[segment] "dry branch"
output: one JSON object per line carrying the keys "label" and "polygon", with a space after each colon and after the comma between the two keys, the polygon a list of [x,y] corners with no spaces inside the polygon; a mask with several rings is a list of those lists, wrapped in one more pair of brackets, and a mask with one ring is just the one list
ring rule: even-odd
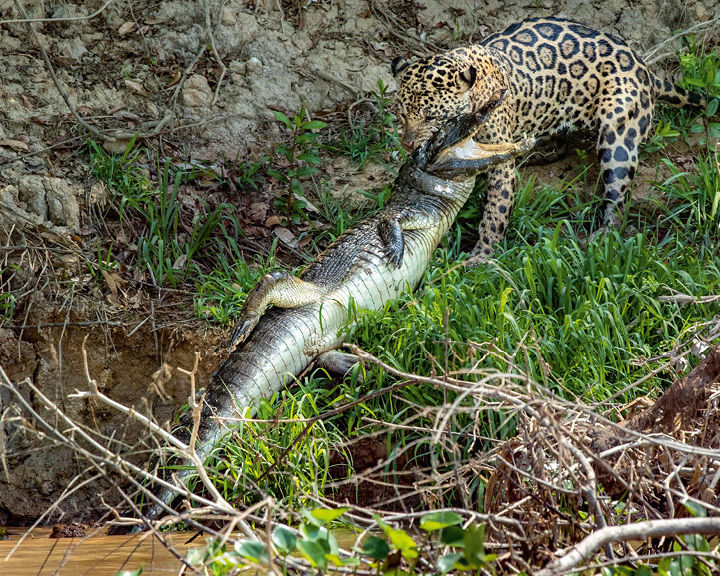
{"label": "dry branch", "polygon": [[720,516],[710,518],[689,518],[654,520],[619,526],[606,527],[591,534],[570,550],[563,556],[543,569],[536,572],[534,576],[558,576],[569,571],[585,560],[591,557],[598,549],[614,542],[644,539],[665,536],[674,536],[686,534],[720,534]]}

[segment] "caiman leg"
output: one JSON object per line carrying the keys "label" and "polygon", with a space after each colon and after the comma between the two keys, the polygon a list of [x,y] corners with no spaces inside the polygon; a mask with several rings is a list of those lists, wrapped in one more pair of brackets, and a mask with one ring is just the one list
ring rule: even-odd
{"label": "caiman leg", "polygon": [[401,266],[403,258],[405,245],[404,240],[403,231],[427,229],[438,225],[438,217],[429,215],[419,211],[405,215],[395,219],[391,218],[382,218],[378,224],[378,233],[383,242],[385,253],[390,263],[397,268]]}
{"label": "caiman leg", "polygon": [[[356,355],[335,350],[331,350],[318,356],[316,360],[318,365],[330,372],[345,377],[352,370],[355,365],[359,363],[359,359]],[[364,378],[361,371],[358,375],[358,380],[361,384]]]}
{"label": "caiman leg", "polygon": [[321,301],[325,298],[326,292],[323,288],[313,283],[305,281],[286,272],[276,271],[264,275],[248,295],[245,303],[240,313],[236,327],[230,339],[229,348],[231,353],[239,343],[244,341],[251,332],[269,305],[285,308],[294,308]]}

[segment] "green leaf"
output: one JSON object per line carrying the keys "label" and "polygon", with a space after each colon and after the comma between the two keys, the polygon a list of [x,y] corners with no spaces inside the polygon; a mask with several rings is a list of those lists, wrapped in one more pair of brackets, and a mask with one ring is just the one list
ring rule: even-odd
{"label": "green leaf", "polygon": [[310,540],[298,540],[297,547],[305,557],[309,560],[313,567],[324,569],[327,565],[326,552],[318,542]]}
{"label": "green leaf", "polygon": [[338,518],[347,512],[351,508],[347,507],[341,507],[334,509],[318,508],[311,511],[310,514],[311,516],[324,524],[329,523]]}
{"label": "green leaf", "polygon": [[484,535],[485,525],[471,525],[465,530],[465,534],[463,539],[465,547],[464,557],[468,563],[473,569],[477,569],[481,564],[485,562],[484,541]]}
{"label": "green leaf", "polygon": [[363,543],[362,550],[364,554],[378,561],[382,561],[386,559],[390,551],[390,548],[385,540],[372,535],[369,535]]}
{"label": "green leaf", "polygon": [[459,526],[448,526],[442,530],[440,537],[441,544],[449,546],[460,547],[464,547],[463,537],[464,539],[465,530]]}
{"label": "green leaf", "polygon": [[424,515],[420,521],[420,528],[429,532],[440,530],[447,527],[459,525],[463,523],[463,518],[457,513],[450,511],[440,511]]}
{"label": "green leaf", "polygon": [[636,570],[634,576],[653,576],[653,574],[652,570],[649,566],[645,565],[640,565]]}
{"label": "green leaf", "polygon": [[398,549],[399,549],[403,557],[407,559],[414,559],[418,557],[417,546],[412,538],[403,530],[390,528],[386,532],[392,544]]}
{"label": "green leaf", "polygon": [[275,110],[271,110],[276,120],[281,122],[291,130],[295,129],[294,128],[293,122],[284,114],[282,112]]}
{"label": "green leaf", "polygon": [[438,558],[437,563],[438,570],[442,573],[447,573],[455,567],[456,562],[462,558],[462,553],[451,553],[446,555],[445,555]]}
{"label": "green leaf", "polygon": [[234,548],[236,553],[245,558],[253,560],[258,562],[263,561],[268,561],[268,555],[264,544],[258,541],[245,539],[236,542]]}
{"label": "green leaf", "polygon": [[337,554],[326,554],[326,559],[332,563],[337,566],[359,566],[360,562],[359,558],[354,557],[344,558],[339,557]]}
{"label": "green leaf", "polygon": [[300,532],[306,539],[314,541],[321,540],[326,540],[328,536],[328,531],[319,520],[315,519],[308,514],[306,514],[311,523],[303,523],[300,527]]}
{"label": "green leaf", "polygon": [[273,543],[281,554],[285,556],[289,554],[295,550],[297,542],[297,535],[287,527],[282,525],[277,525],[273,531],[271,537]]}
{"label": "green leaf", "polygon": [[303,178],[311,176],[318,173],[318,168],[311,166],[303,166],[293,170],[293,177],[298,178]]}
{"label": "green leaf", "polygon": [[706,517],[707,513],[706,508],[700,504],[689,500],[682,502],[687,511],[695,517]]}
{"label": "green leaf", "polygon": [[715,98],[715,99],[710,100],[707,105],[707,110],[706,110],[708,118],[709,117],[711,117],[717,113],[719,105],[720,105],[720,99]]}
{"label": "green leaf", "polygon": [[319,130],[324,128],[328,125],[326,123],[318,120],[312,120],[314,121],[309,121],[302,124],[302,128],[306,130]]}
{"label": "green leaf", "polygon": [[143,572],[143,568],[138,568],[140,569],[129,571],[131,570],[125,570],[118,572],[116,576],[140,576]]}
{"label": "green leaf", "polygon": [[207,550],[204,546],[199,548],[194,548],[187,551],[185,559],[187,563],[193,566],[204,562],[207,557]]}

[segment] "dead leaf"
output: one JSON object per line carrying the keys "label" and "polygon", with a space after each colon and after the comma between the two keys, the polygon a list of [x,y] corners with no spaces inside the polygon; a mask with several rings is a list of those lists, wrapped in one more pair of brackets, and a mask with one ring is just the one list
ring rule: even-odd
{"label": "dead leaf", "polygon": [[120,279],[116,274],[112,274],[103,269],[101,271],[104,279],[111,293],[115,297],[117,297],[118,291],[116,279]]}
{"label": "dead leaf", "polygon": [[184,267],[187,260],[187,259],[186,255],[182,254],[184,255],[179,256],[173,264],[173,266],[172,266],[174,270],[180,270]]}
{"label": "dead leaf", "polygon": [[126,86],[136,93],[142,96],[148,97],[149,95],[148,93],[140,83],[136,81],[132,80],[126,78],[124,81]]}
{"label": "dead leaf", "polygon": [[31,122],[32,122],[39,125],[43,125],[45,126],[50,125],[52,119],[48,116],[32,116],[34,117],[30,117]]}
{"label": "dead leaf", "polygon": [[276,215],[273,215],[268,218],[265,222],[265,226],[268,227],[276,226],[280,224],[283,220],[280,216]]}
{"label": "dead leaf", "polygon": [[176,85],[180,80],[182,77],[182,72],[178,70],[177,70],[173,76],[166,84],[166,88],[169,88]]}
{"label": "dead leaf", "polygon": [[276,227],[273,231],[274,235],[279,238],[281,242],[292,248],[296,247],[298,243],[298,239],[296,237],[288,228],[282,227]]}
{"label": "dead leaf", "polygon": [[251,221],[256,222],[260,222],[264,221],[267,213],[268,207],[264,202],[256,202],[251,204],[248,216]]}
{"label": "dead leaf", "polygon": [[19,151],[30,151],[29,146],[25,142],[18,140],[8,139],[0,140],[0,146],[10,147],[14,150]]}
{"label": "dead leaf", "polygon": [[136,30],[138,27],[137,23],[129,21],[122,24],[118,30],[118,34],[121,36],[128,34]]}

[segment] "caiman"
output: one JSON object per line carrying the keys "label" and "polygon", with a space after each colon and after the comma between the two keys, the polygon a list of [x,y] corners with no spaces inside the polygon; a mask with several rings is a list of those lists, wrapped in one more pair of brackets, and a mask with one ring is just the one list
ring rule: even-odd
{"label": "caiman", "polygon": [[[391,198],[386,207],[339,236],[298,278],[280,270],[266,274],[248,295],[231,340],[230,354],[213,376],[207,388],[197,438],[196,453],[204,460],[226,432],[222,420],[248,411],[252,412],[259,399],[270,397],[289,383],[313,362],[333,372],[345,374],[357,360],[355,356],[336,350],[342,343],[342,330],[348,323],[350,306],[357,310],[377,310],[407,289],[417,287],[436,248],[472,191],[475,175],[492,165],[506,161],[531,149],[535,142],[528,138],[521,142],[478,146],[471,138],[493,109],[502,101],[504,93],[497,93],[495,101],[476,112],[454,119],[414,153],[402,168],[393,185]],[[192,418],[190,413],[184,415],[172,434],[185,444],[190,437]],[[159,514],[158,504],[164,508],[172,499],[172,494],[165,490],[151,508],[151,517]],[[183,481],[188,472],[179,472],[176,477]]]}

